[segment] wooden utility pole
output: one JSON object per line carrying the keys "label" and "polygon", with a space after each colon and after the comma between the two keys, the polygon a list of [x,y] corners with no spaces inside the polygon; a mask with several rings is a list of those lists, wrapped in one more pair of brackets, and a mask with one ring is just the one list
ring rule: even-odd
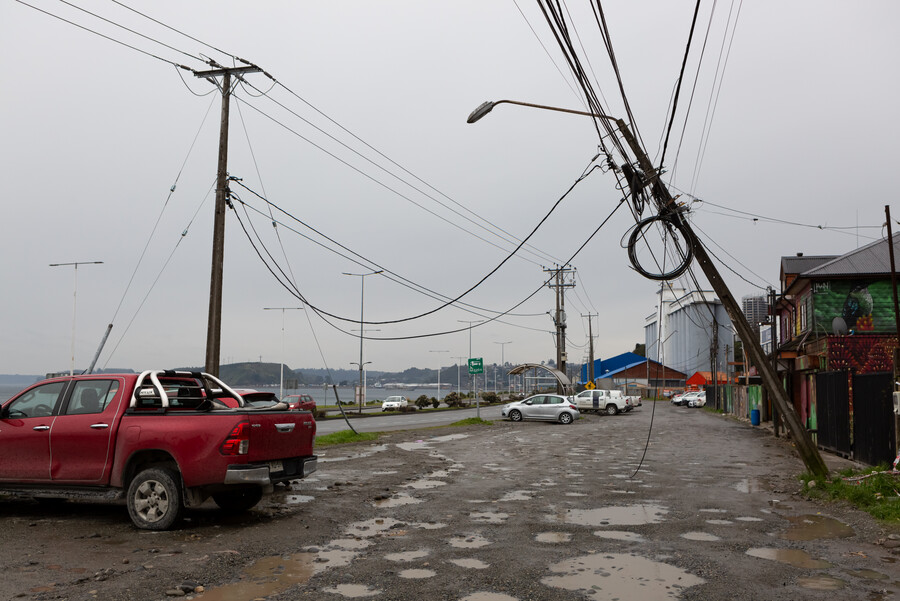
{"label": "wooden utility pole", "polygon": [[[564,289],[568,287],[575,287],[574,282],[570,283],[566,283],[564,278],[565,274],[573,272],[575,270],[564,266],[553,269],[544,269],[545,272],[551,272],[555,273],[555,283],[548,283],[548,286],[555,289],[556,297],[556,310],[554,320],[556,328],[557,370],[567,375],[566,368],[566,362],[567,358],[565,344],[566,316],[564,302]],[[557,383],[557,391],[560,395],[565,393],[561,383]]]}
{"label": "wooden utility pole", "polygon": [[[893,294],[893,301],[897,343],[893,353],[893,381],[894,399],[900,394],[900,302],[898,302],[898,296],[896,270],[893,246],[893,237],[889,204],[885,208],[891,275],[891,279]],[[894,423],[895,445],[895,449],[900,455],[900,416],[895,405]]]}
{"label": "wooden utility pole", "polygon": [[195,72],[195,76],[207,79],[218,86],[217,77],[221,76],[222,109],[221,114],[217,172],[215,209],[211,268],[209,310],[205,363],[205,372],[215,376],[219,375],[221,336],[221,320],[224,250],[225,218],[226,209],[230,203],[227,180],[228,133],[230,100],[233,74],[260,72],[260,67],[248,66],[229,68],[216,66],[219,68],[201,72]]}
{"label": "wooden utility pole", "polygon": [[[588,381],[593,382],[595,378],[594,367],[594,348],[592,330],[592,315],[590,312],[586,315],[582,314],[582,317],[588,317],[589,333],[589,350],[588,377]],[[593,314],[594,317],[599,314]]]}
{"label": "wooden utility pole", "polygon": [[687,239],[692,248],[697,261],[726,310],[744,344],[745,357],[748,353],[755,364],[759,366],[763,382],[784,419],[793,438],[800,456],[809,472],[818,478],[827,478],[828,470],[809,433],[803,426],[791,405],[783,387],[771,365],[767,362],[759,342],[737,302],[700,241],[672,198],[668,190],[662,183],[655,168],[622,119],[615,119],[617,126],[636,157],[642,170],[651,180],[651,187],[658,211],[669,215],[678,222],[678,228]]}

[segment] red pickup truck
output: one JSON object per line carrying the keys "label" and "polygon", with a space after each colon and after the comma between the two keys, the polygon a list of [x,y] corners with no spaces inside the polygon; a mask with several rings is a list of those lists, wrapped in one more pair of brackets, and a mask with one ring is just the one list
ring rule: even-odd
{"label": "red pickup truck", "polygon": [[317,426],[310,411],[290,411],[284,403],[259,407],[245,401],[239,393],[211,375],[198,372],[156,370],[137,374],[105,374],[59,377],[39,382],[17,394],[0,407],[0,493],[24,495],[40,498],[125,498],[130,518],[139,529],[167,530],[177,523],[186,507],[196,506],[211,497],[222,509],[243,510],[253,507],[278,482],[303,478],[316,470],[317,459],[312,450]]}

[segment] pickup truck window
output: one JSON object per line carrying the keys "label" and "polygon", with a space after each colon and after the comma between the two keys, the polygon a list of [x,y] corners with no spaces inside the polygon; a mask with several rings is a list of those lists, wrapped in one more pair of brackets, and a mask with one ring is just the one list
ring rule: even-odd
{"label": "pickup truck window", "polygon": [[9,418],[18,419],[34,417],[47,417],[52,414],[60,394],[64,389],[67,381],[60,381],[38,386],[30,390],[9,404]]}
{"label": "pickup truck window", "polygon": [[74,387],[66,410],[66,414],[72,415],[101,413],[114,397],[120,385],[117,380],[86,380],[77,382]]}

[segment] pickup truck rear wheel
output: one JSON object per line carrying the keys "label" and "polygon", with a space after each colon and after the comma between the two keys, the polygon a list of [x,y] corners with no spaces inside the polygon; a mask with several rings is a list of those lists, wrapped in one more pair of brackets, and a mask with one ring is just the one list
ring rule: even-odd
{"label": "pickup truck rear wheel", "polygon": [[606,405],[605,411],[607,415],[615,416],[618,413],[618,409],[616,405],[612,403],[610,403]]}
{"label": "pickup truck rear wheel", "polygon": [[255,487],[217,493],[212,495],[213,500],[221,509],[231,512],[242,512],[250,509],[256,505],[262,498],[263,492],[261,487]]}
{"label": "pickup truck rear wheel", "polygon": [[183,509],[182,494],[179,475],[170,469],[160,468],[150,468],[138,473],[129,486],[127,497],[127,505],[130,517],[135,525],[140,529],[153,530],[168,530],[180,519]]}

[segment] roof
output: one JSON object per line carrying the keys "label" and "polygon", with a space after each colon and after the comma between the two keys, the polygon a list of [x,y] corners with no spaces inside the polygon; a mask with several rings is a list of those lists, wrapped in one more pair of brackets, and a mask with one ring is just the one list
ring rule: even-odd
{"label": "roof", "polygon": [[787,274],[800,274],[832,260],[838,257],[838,255],[805,256],[799,255],[797,256],[786,256],[781,258],[781,274],[782,278]]}
{"label": "roof", "polygon": [[[801,276],[805,278],[820,278],[824,277],[888,275],[891,273],[889,247],[886,238],[878,240],[867,245],[802,272]],[[900,260],[900,232],[893,235],[893,244],[895,260]]]}

